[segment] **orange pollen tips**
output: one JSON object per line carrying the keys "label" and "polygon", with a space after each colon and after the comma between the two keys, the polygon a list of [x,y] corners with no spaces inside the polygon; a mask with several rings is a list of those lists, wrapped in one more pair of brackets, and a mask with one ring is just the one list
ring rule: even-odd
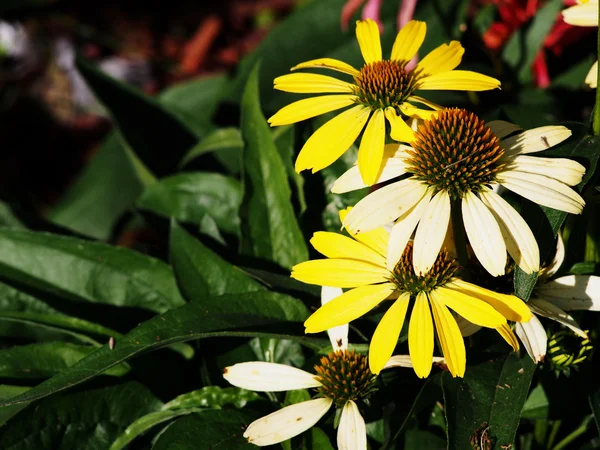
{"label": "orange pollen tips", "polygon": [[439,254],[432,268],[424,275],[419,276],[414,272],[413,265],[413,244],[409,243],[402,256],[395,267],[390,281],[396,284],[398,288],[401,292],[408,292],[412,295],[416,295],[420,292],[430,292],[439,287],[444,285],[451,280],[458,268],[455,260],[448,257],[448,253],[444,248]]}
{"label": "orange pollen tips", "polygon": [[504,164],[499,161],[505,151],[500,146],[500,140],[485,123],[474,114],[462,109],[453,108],[442,111],[436,117],[424,122],[415,134],[415,141],[411,144],[413,149],[407,152],[406,164],[409,172],[413,173],[415,178],[432,186],[436,192],[446,189],[453,199],[461,198],[469,191],[478,192],[483,186],[495,181],[496,174],[503,169]]}
{"label": "orange pollen tips", "polygon": [[407,100],[408,96],[413,92],[415,85],[412,72],[405,71],[406,62],[383,60],[364,65],[359,74],[354,78],[357,86],[356,93],[359,103],[374,109],[383,109],[387,107],[397,107]]}
{"label": "orange pollen tips", "polygon": [[355,351],[339,350],[322,357],[319,364],[314,367],[317,374],[317,379],[322,383],[317,389],[320,396],[332,399],[337,407],[342,407],[347,401],[351,400],[355,401],[368,396],[375,390],[375,384],[376,376],[371,373],[368,366],[367,358],[363,355],[356,353]]}

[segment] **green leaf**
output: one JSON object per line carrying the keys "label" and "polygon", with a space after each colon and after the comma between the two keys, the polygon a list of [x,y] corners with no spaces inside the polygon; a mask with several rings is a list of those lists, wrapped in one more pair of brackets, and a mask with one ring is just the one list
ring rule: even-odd
{"label": "green leaf", "polygon": [[407,430],[405,437],[405,443],[403,448],[406,450],[420,450],[424,449],[433,450],[446,450],[446,440],[443,438],[429,431],[421,430]]}
{"label": "green leaf", "polygon": [[[4,400],[9,399],[18,395],[30,389],[30,387],[24,386],[0,385],[0,400]],[[20,411],[26,407],[30,403],[25,403],[23,404],[15,405],[7,407],[0,408],[0,426],[5,424],[9,419],[15,415]]]}
{"label": "green leaf", "polygon": [[235,387],[222,388],[218,386],[206,386],[204,388],[186,393],[181,395],[164,405],[163,410],[173,410],[193,408],[208,408],[219,409],[230,404],[236,408],[243,408],[247,403],[261,399],[260,395],[255,392]]}
{"label": "green leaf", "polygon": [[521,418],[526,419],[540,420],[541,419],[548,419],[548,416],[550,404],[547,396],[541,384],[540,384],[534,388],[529,395],[523,407]]}
{"label": "green leaf", "polygon": [[179,293],[171,268],[159,260],[145,256],[134,251],[57,235],[20,230],[0,229],[0,274],[6,278],[64,298],[73,301],[99,303],[123,306],[135,306],[157,312],[178,306],[184,303]]}
{"label": "green leaf", "polygon": [[146,189],[137,202],[137,207],[151,211],[156,214],[181,221],[193,223],[197,225],[201,224],[204,216],[209,215],[213,218],[220,229],[231,234],[239,234],[239,222],[238,211],[241,201],[241,183],[235,179],[216,173],[194,172],[192,173],[182,173],[163,179]]}
{"label": "green leaf", "polygon": [[241,269],[227,262],[188,233],[183,228],[173,221],[171,225],[170,244],[170,262],[174,269],[177,280],[185,297],[193,301],[204,301],[205,296],[263,291],[264,287],[249,276]]}
{"label": "green leaf", "polygon": [[153,447],[153,450],[250,450],[257,448],[252,444],[248,443],[242,435],[245,428],[255,419],[256,415],[248,411],[234,411],[206,410],[199,413],[187,416],[178,420],[163,433]]}
{"label": "green leaf", "polygon": [[180,164],[180,167],[184,167],[195,159],[205,154],[218,151],[232,152],[241,158],[244,143],[242,139],[240,130],[237,128],[223,128],[221,129],[217,129],[210,133],[190,150],[183,158]]}
{"label": "green leaf", "polygon": [[308,259],[308,252],[290,201],[291,194],[284,166],[274,143],[268,126],[262,113],[259,100],[258,81],[258,65],[251,74],[242,99],[242,113],[241,122],[242,134],[245,142],[244,157],[244,197],[241,214],[242,218],[242,234],[245,248],[253,255],[276,263],[285,268],[290,268],[295,264]]}
{"label": "green leaf", "polygon": [[290,125],[275,128],[272,133],[276,146],[286,170],[289,179],[292,180],[296,197],[298,202],[299,212],[300,216],[306,211],[307,207],[304,191],[304,180],[303,176],[296,172],[294,167],[295,149],[295,139],[294,126]]}
{"label": "green leaf", "polygon": [[[308,311],[300,301],[285,295],[267,292],[251,292],[241,296],[236,294],[211,297],[206,297],[148,320],[118,340],[112,350],[106,345],[92,353],[86,358],[61,373],[37,386],[23,395],[8,401],[0,406],[35,400],[83,382],[101,373],[107,369],[143,353],[154,350],[179,342],[210,337],[227,336],[253,337],[258,336],[294,339],[314,349],[321,348],[321,341],[304,336],[299,323],[304,321],[308,316]],[[288,334],[295,331],[296,335]]]}
{"label": "green leaf", "polygon": [[597,428],[600,434],[600,389],[589,396],[589,402]]}
{"label": "green leaf", "polygon": [[117,437],[136,419],[160,408],[162,404],[147,388],[135,382],[129,382],[115,386],[56,396],[45,400],[19,413],[0,429],[0,440],[5,448],[25,450],[56,449],[70,449],[85,450],[107,449]]}
{"label": "green leaf", "polygon": [[482,427],[489,427],[487,433],[496,443],[496,448],[505,445],[513,444],[521,413],[536,366],[526,354],[520,359],[517,353],[512,352],[507,356],[501,356],[479,364],[468,366],[464,378],[454,378],[447,372],[443,373],[442,382],[444,396],[449,450],[471,449],[469,441],[472,436],[482,431]]}
{"label": "green leaf", "polygon": [[[39,343],[13,347],[0,350],[0,377],[8,378],[31,379],[47,378],[57,374],[71,366],[94,351],[95,347],[78,345],[57,341],[55,342]],[[104,373],[109,375],[120,376],[128,372],[128,366],[117,366]]]}

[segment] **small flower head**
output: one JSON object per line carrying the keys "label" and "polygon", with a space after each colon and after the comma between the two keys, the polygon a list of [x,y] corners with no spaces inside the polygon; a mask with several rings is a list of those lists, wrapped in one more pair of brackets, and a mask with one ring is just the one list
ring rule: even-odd
{"label": "small flower head", "polygon": [[359,73],[355,78],[356,86],[355,93],[357,97],[357,102],[373,109],[384,109],[388,107],[396,108],[403,104],[407,100],[414,90],[416,85],[415,80],[414,73],[406,70],[407,62],[392,61],[388,60],[383,60],[366,64],[360,69]]}
{"label": "small flower head", "polygon": [[547,352],[551,364],[557,372],[562,372],[568,375],[571,369],[578,369],[585,361],[589,361],[593,351],[593,347],[589,338],[583,338],[567,330],[562,330],[552,335],[548,340],[548,348]]}

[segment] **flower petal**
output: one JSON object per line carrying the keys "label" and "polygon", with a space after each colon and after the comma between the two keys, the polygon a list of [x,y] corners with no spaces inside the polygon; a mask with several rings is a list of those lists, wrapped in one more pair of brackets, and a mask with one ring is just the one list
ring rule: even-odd
{"label": "flower petal", "polygon": [[[346,350],[348,347],[348,331],[349,327],[348,324],[338,326],[327,329],[327,333],[334,351],[341,350]],[[324,305],[343,294],[343,289],[336,287],[323,286],[321,290],[321,305]]]}
{"label": "flower petal", "polygon": [[560,308],[548,301],[538,298],[531,298],[528,303],[528,305],[535,314],[548,318],[562,324],[572,330],[576,334],[585,339],[588,338],[587,334],[582,330],[574,319]]}
{"label": "flower petal", "polygon": [[587,27],[598,27],[598,7],[597,2],[592,1],[581,4],[572,6],[562,11],[563,18],[565,23],[576,26]]}
{"label": "flower petal", "polygon": [[[356,240],[366,245],[381,255],[385,257],[387,251],[389,234],[383,226],[369,231],[357,234],[353,234],[348,230],[347,230],[352,236]],[[339,210],[340,221],[344,223],[349,212],[354,208],[349,207],[344,210]]]}
{"label": "flower petal", "polygon": [[414,102],[421,103],[437,111],[445,109],[444,108],[444,107],[429,100],[419,96],[414,95],[410,95],[407,100],[410,102]]}
{"label": "flower petal", "polygon": [[500,81],[494,78],[471,71],[454,70],[439,73],[425,77],[418,82],[417,89],[426,90],[453,90],[476,91],[483,91],[500,88]]}
{"label": "flower petal", "polygon": [[320,253],[329,258],[333,258],[352,259],[364,261],[381,267],[385,266],[386,262],[384,257],[364,244],[338,233],[326,232],[315,232],[315,233],[310,241],[314,248]]}
{"label": "flower petal", "polygon": [[297,73],[293,74],[288,74],[274,78],[274,89],[286,92],[297,93],[344,93],[351,94],[355,92],[355,85],[326,75],[306,73]]}
{"label": "flower petal", "polygon": [[444,358],[449,370],[453,377],[463,377],[466,366],[466,352],[462,335],[456,321],[448,309],[444,304],[443,300],[437,291],[433,290],[429,294],[434,319],[437,333]]}
{"label": "flower petal", "polygon": [[414,132],[406,123],[396,112],[394,108],[390,107],[385,109],[385,115],[391,126],[391,131],[390,135],[393,140],[400,142],[404,142],[409,143],[414,140]]}
{"label": "flower petal", "polygon": [[494,309],[500,313],[508,320],[519,322],[526,322],[533,316],[525,302],[513,295],[502,294],[489,290],[468,282],[455,278],[444,287],[457,290],[486,302],[491,305]]}
{"label": "flower petal", "polygon": [[434,332],[432,319],[427,295],[423,292],[419,292],[416,297],[409,323],[408,340],[409,351],[415,373],[419,378],[426,378],[431,371],[434,345]]}
{"label": "flower petal", "polygon": [[387,266],[388,270],[392,271],[401,257],[411,237],[416,226],[423,216],[429,204],[429,199],[426,198],[421,201],[405,214],[400,217],[393,226],[389,237],[387,257]]}
{"label": "flower petal", "polygon": [[527,352],[534,362],[538,363],[543,361],[547,350],[547,337],[545,329],[537,317],[533,316],[529,322],[515,324],[515,331],[523,344]]}
{"label": "flower petal", "polygon": [[558,307],[566,311],[577,310],[581,310],[600,311],[600,277],[591,275],[569,275],[561,277],[537,287],[537,295],[546,299]]}
{"label": "flower petal", "polygon": [[467,192],[462,200],[462,213],[465,230],[470,244],[477,258],[485,269],[493,276],[503,275],[505,272],[506,258],[506,246],[500,228],[496,219],[490,211],[478,197],[473,192]]}
{"label": "flower petal", "polygon": [[406,292],[401,294],[384,315],[380,321],[372,337],[369,350],[369,367],[372,373],[377,374],[380,372],[392,355],[395,348],[403,326],[410,299],[410,294]]}
{"label": "flower petal", "polygon": [[343,295],[322,306],[305,321],[306,333],[317,333],[326,330],[335,326],[346,324],[364,315],[394,292],[396,288],[394,284],[390,283],[386,283],[376,285],[364,286],[345,292]]}
{"label": "flower petal", "polygon": [[498,138],[502,139],[509,135],[523,130],[518,126],[510,122],[499,120],[494,120],[496,121],[491,121],[486,124]]}
{"label": "flower petal", "polygon": [[293,267],[291,277],[308,284],[314,284],[322,286],[335,286],[345,288],[350,288],[384,282],[389,276],[389,271],[383,267],[374,265],[363,261],[344,259],[321,259],[303,262]]}
{"label": "flower petal", "polygon": [[585,79],[585,83],[589,86],[594,89],[597,88],[598,68],[598,61],[596,61],[592,66]]}
{"label": "flower petal", "polygon": [[[383,369],[387,369],[391,368],[400,367],[413,368],[413,364],[410,355],[393,355],[388,361]],[[444,357],[433,356],[432,360],[432,364],[444,363]]]}
{"label": "flower petal", "polygon": [[312,169],[313,174],[314,173],[328,166],[338,159],[354,142],[362,130],[370,115],[370,109],[360,105],[354,107],[343,112],[327,122],[314,132],[304,145],[297,158],[295,165],[295,170],[299,172],[306,169]]}
{"label": "flower petal", "polygon": [[374,111],[366,127],[362,137],[358,153],[358,165],[364,184],[369,186],[375,183],[379,174],[383,157],[385,141],[385,120],[383,111],[379,109]]}
{"label": "flower petal", "polygon": [[339,60],[331,58],[320,58],[301,63],[295,66],[290,69],[292,71],[300,69],[315,68],[325,68],[334,70],[354,76],[352,77],[359,75],[360,72],[351,65]]}
{"label": "flower petal", "polygon": [[457,314],[456,320],[460,330],[463,337],[468,337],[472,335],[481,330],[482,327],[474,324],[463,317]]}
{"label": "flower petal", "polygon": [[432,51],[421,60],[414,70],[420,78],[440,73],[451,71],[457,67],[460,63],[465,50],[458,41],[452,41],[448,44],[442,44]]}
{"label": "flower petal", "polygon": [[258,446],[266,446],[282,442],[300,434],[314,426],[327,412],[333,403],[331,399],[327,398],[319,398],[294,404],[259,419],[251,423],[244,433],[243,436],[251,443]]}
{"label": "flower petal", "polygon": [[413,253],[413,267],[417,275],[426,274],[434,264],[439,254],[446,235],[450,218],[451,207],[449,194],[445,191],[439,191],[436,195],[432,197],[426,209],[423,213],[415,234]]}
{"label": "flower petal", "polygon": [[547,158],[536,156],[531,156],[519,155],[511,161],[509,169],[521,172],[543,175],[554,179],[570,186],[574,186],[580,183],[585,173],[585,167],[575,161],[565,158]]}
{"label": "flower petal", "polygon": [[276,392],[317,387],[321,384],[314,375],[302,370],[288,365],[257,361],[234,364],[224,369],[223,377],[231,384],[238,387],[254,391],[265,392]]}
{"label": "flower petal", "polygon": [[520,347],[517,339],[515,335],[509,325],[505,322],[504,324],[496,329],[503,339],[512,347],[514,351],[518,351]]}
{"label": "flower petal", "polygon": [[515,156],[521,154],[528,154],[546,150],[562,142],[570,137],[572,133],[569,129],[563,126],[544,126],[522,132],[501,141],[501,145],[505,150],[505,156]]}
{"label": "flower petal", "polygon": [[544,268],[543,273],[540,274],[540,278],[544,278],[546,280],[550,278],[556,274],[562,265],[565,259],[565,249],[564,242],[562,238],[560,231],[557,235],[557,240],[556,251],[553,258],[549,265]]}
{"label": "flower petal", "polygon": [[367,64],[377,61],[382,61],[382,54],[379,30],[377,23],[369,18],[363,21],[357,21],[356,28],[356,35],[363,58]]}
{"label": "flower petal", "polygon": [[367,450],[367,439],[365,422],[359,411],[357,406],[353,400],[348,400],[343,407],[337,435],[337,444],[339,450]]}
{"label": "flower petal", "polygon": [[436,110],[427,110],[418,108],[414,106],[407,102],[404,103],[399,106],[401,113],[406,116],[411,117],[416,117],[420,119],[426,120],[430,120],[435,117],[437,117],[438,113]]}
{"label": "flower petal", "polygon": [[303,99],[290,104],[282,108],[267,120],[271,126],[278,126],[290,124],[298,122],[336,110],[355,103],[356,95],[341,95],[328,95]]}
{"label": "flower petal", "polygon": [[425,22],[415,20],[411,20],[398,32],[392,49],[391,60],[405,62],[410,61],[418,51],[424,40],[427,27]]}
{"label": "flower petal", "polygon": [[540,257],[538,244],[529,226],[507,201],[490,189],[484,189],[480,194],[481,199],[494,216],[499,226],[508,252],[517,264],[525,273],[530,274],[539,271]]}
{"label": "flower petal", "polygon": [[470,295],[455,290],[439,287],[436,290],[445,305],[453,310],[461,316],[473,323],[480,326],[490,328],[496,328],[507,322],[506,319],[490,305]]}

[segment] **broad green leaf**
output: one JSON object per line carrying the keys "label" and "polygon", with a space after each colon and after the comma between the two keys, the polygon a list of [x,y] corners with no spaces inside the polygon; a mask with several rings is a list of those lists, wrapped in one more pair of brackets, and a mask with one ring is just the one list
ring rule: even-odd
{"label": "broad green leaf", "polygon": [[130,250],[57,235],[20,230],[0,229],[0,274],[5,278],[72,301],[100,303],[122,306],[134,306],[157,312],[161,312],[184,303],[179,293],[171,268],[162,262]]}
{"label": "broad green leaf", "polygon": [[217,173],[199,172],[189,172],[175,175],[161,180],[146,189],[137,202],[137,207],[150,211],[161,216],[199,225],[205,215],[210,215],[222,231],[233,234],[239,234],[239,222],[238,211],[241,201],[241,185],[238,180]]}
{"label": "broad green leaf", "polygon": [[[0,385],[0,400],[4,400],[9,399],[18,395],[30,389],[30,387],[24,386]],[[0,408],[0,426],[3,425],[12,417],[24,408],[27,407],[28,403],[23,404],[10,406],[8,407]]]}
{"label": "broad green leaf", "polygon": [[25,224],[17,217],[9,204],[3,201],[0,201],[0,226],[4,226],[14,228],[27,228]]}
{"label": "broad green leaf", "polygon": [[308,252],[290,201],[291,195],[285,169],[273,140],[269,127],[262,113],[259,100],[258,81],[259,70],[258,65],[251,74],[242,99],[241,129],[245,144],[243,161],[244,165],[244,197],[241,214],[244,247],[250,254],[276,263],[285,268],[290,268],[295,264],[308,259]]}
{"label": "broad green leaf", "polygon": [[219,409],[230,404],[236,408],[243,408],[249,402],[255,401],[261,399],[260,395],[255,392],[235,387],[222,388],[218,386],[206,386],[204,388],[186,393],[179,396],[164,405],[163,410],[174,410],[194,408],[208,408]]}
{"label": "broad green leaf", "polygon": [[520,358],[517,353],[512,352],[507,356],[499,356],[489,361],[468,366],[464,378],[452,378],[449,372],[444,373],[442,379],[447,427],[449,450],[470,449],[469,439],[483,428],[489,427],[487,433],[496,443],[496,448],[505,445],[513,445],[522,410],[536,366],[526,354]]}
{"label": "broad green leaf", "polygon": [[272,133],[276,146],[286,170],[288,177],[293,183],[295,197],[298,203],[298,214],[302,215],[305,211],[307,207],[304,191],[304,179],[302,175],[296,172],[294,168],[295,154],[295,135],[293,126],[289,125],[275,128]]}
{"label": "broad green leaf", "polygon": [[[57,374],[71,366],[94,351],[95,347],[78,345],[58,341],[54,342],[39,343],[0,349],[0,377],[7,378],[30,379],[48,378]],[[129,369],[125,366],[117,366],[104,373],[109,375],[120,376],[126,373]]]}
{"label": "broad green leaf", "polygon": [[179,342],[210,337],[231,336],[249,337],[262,336],[296,340],[314,349],[319,349],[322,341],[305,336],[300,325],[308,316],[307,308],[298,300],[281,294],[266,292],[251,292],[243,295],[236,294],[211,297],[205,297],[199,300],[157,316],[145,322],[118,340],[112,350],[106,345],[92,353],[86,358],[61,373],[37,386],[23,395],[6,402],[6,405],[35,400],[83,382],[122,362],[144,353]]}
{"label": "broad green leaf", "polygon": [[424,449],[431,450],[446,450],[446,439],[429,431],[412,429],[406,431],[404,446],[404,450],[420,450]]}
{"label": "broad green leaf", "polygon": [[99,100],[110,112],[125,139],[135,153],[152,172],[160,176],[175,172],[181,158],[192,146],[196,144],[197,136],[188,125],[172,114],[156,100],[131,87],[116,80],[104,74],[82,58],[78,58],[76,64],[78,69]]}
{"label": "broad green leaf", "polygon": [[287,274],[284,275],[254,268],[248,267],[242,267],[243,270],[269,288],[269,289],[289,293],[294,292],[298,293],[309,294],[315,297],[320,297],[321,289],[319,286],[306,284],[292,278]]}
{"label": "broad green leaf", "polygon": [[305,359],[300,344],[294,341],[268,338],[256,338],[251,340],[248,344],[256,356],[256,360],[300,367],[304,365]]}
{"label": "broad green leaf", "polygon": [[153,447],[153,450],[247,450],[257,449],[254,445],[247,442],[243,436],[243,430],[254,420],[259,417],[249,411],[236,411],[206,410],[196,414],[187,416],[176,421],[163,433]]}
{"label": "broad green leaf", "polygon": [[549,401],[541,384],[538,384],[530,393],[523,407],[521,415],[522,419],[531,419],[536,420],[548,418],[549,406]]}
{"label": "broad green leaf", "polygon": [[187,298],[193,301],[204,301],[205,297],[226,294],[243,293],[259,291],[263,291],[264,287],[239,268],[226,261],[188,233],[179,225],[173,221],[171,225],[170,244],[170,261],[175,271],[175,275],[183,293]]}
{"label": "broad green leaf", "polygon": [[215,130],[209,134],[191,149],[183,158],[180,164],[181,167],[184,167],[195,159],[205,154],[216,151],[220,152],[224,151],[231,152],[238,155],[241,160],[241,153],[243,149],[244,143],[242,139],[240,130],[237,128],[222,128]]}
{"label": "broad green leaf", "polygon": [[114,440],[136,419],[160,408],[162,404],[147,388],[135,382],[129,382],[120,385],[55,396],[23,410],[0,429],[0,440],[3,448],[26,450],[57,449],[89,450],[108,449]]}

